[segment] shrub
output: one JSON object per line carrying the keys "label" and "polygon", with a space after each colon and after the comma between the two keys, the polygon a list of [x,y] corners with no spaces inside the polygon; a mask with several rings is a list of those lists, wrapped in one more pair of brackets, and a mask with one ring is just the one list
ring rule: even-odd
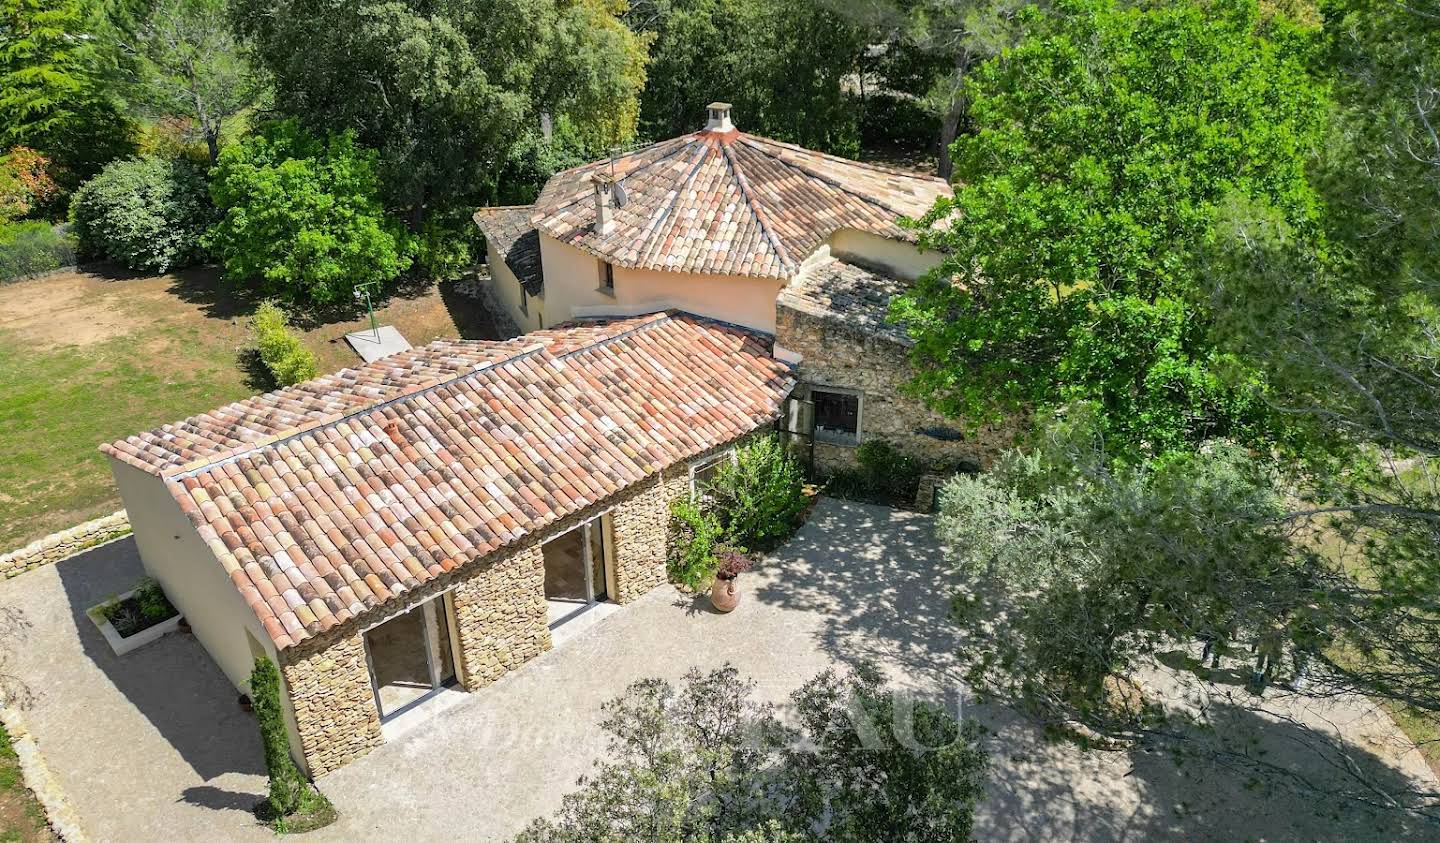
{"label": "shrub", "polygon": [[164,272],[193,263],[204,257],[202,238],[212,214],[207,198],[202,170],[187,162],[144,157],[112,163],[76,191],[71,201],[71,217],[81,256],[89,258],[108,258],[134,271]]}
{"label": "shrub", "polygon": [[756,684],[728,665],[706,674],[692,668],[678,686],[657,677],[631,683],[623,695],[603,705],[600,728],[609,738],[609,753],[564,801],[553,818],[535,820],[515,839],[516,843],[578,843],[603,840],[797,843],[801,841],[915,841],[959,843],[973,839],[973,813],[983,796],[989,763],[977,722],[959,719],[936,703],[884,687],[876,667],[862,662],[851,674],[821,673],[790,695],[791,716],[781,720],[774,706],[756,700]]}
{"label": "shrub", "polygon": [[671,506],[673,540],[670,545],[670,554],[667,560],[667,572],[671,581],[680,583],[697,590],[705,587],[716,572],[720,563],[719,553],[723,550],[721,525],[717,515],[706,511],[697,503],[685,498],[674,500]]}
{"label": "shrub", "polygon": [[356,144],[353,133],[337,133],[319,139],[300,129],[294,121],[284,121],[223,150],[213,176],[211,194],[222,215],[208,241],[221,260],[228,279],[257,282],[263,292],[290,300],[323,303],[348,300],[356,284],[389,282],[409,266],[412,244],[402,228],[385,216],[379,197],[378,155]]}
{"label": "shrub", "polygon": [[451,280],[458,277],[472,265],[479,230],[467,216],[456,218],[433,217],[427,220],[421,228],[415,241],[415,266],[426,280]]}
{"label": "shrub", "polygon": [[265,302],[258,309],[250,321],[260,357],[278,385],[289,386],[315,377],[318,373],[317,361],[315,356],[290,329],[286,313],[274,302]]}
{"label": "shrub", "polygon": [[57,226],[41,221],[23,221],[0,225],[0,283],[31,277],[75,263],[74,243],[67,226]]}
{"label": "shrub", "polygon": [[797,527],[808,502],[803,492],[803,477],[799,466],[777,437],[773,435],[756,439],[737,448],[735,460],[723,463],[710,490],[728,542],[756,550],[769,550],[791,535]]}
{"label": "shrub", "polygon": [[825,486],[827,492],[834,496],[892,504],[903,504],[913,501],[918,489],[920,475],[924,472],[925,466],[921,460],[897,450],[886,440],[867,440],[856,449],[858,468],[834,470],[827,479]]}
{"label": "shrub", "polygon": [[264,756],[269,782],[265,812],[277,831],[302,831],[320,827],[334,820],[335,812],[328,800],[308,783],[291,758],[280,696],[280,679],[278,669],[269,658],[261,656],[256,658],[250,681],[252,705],[261,735]]}
{"label": "shrub", "polygon": [[50,163],[48,158],[32,149],[18,145],[0,158],[0,223],[24,217],[40,206],[54,199],[59,189],[49,173]]}
{"label": "shrub", "polygon": [[881,92],[867,95],[860,111],[860,131],[862,143],[867,147],[892,146],[908,149],[928,149],[938,144],[940,132],[940,118],[919,99],[899,94]]}

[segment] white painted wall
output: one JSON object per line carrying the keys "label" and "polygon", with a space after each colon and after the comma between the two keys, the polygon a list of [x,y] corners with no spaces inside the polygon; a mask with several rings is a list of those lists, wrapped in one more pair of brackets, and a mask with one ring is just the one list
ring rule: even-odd
{"label": "white painted wall", "polygon": [[487,262],[492,278],[492,289],[496,298],[512,322],[522,333],[537,330],[551,322],[544,317],[544,297],[530,297],[528,303],[528,315],[522,312],[520,306],[522,291],[518,280],[493,245],[487,243]]}
{"label": "white painted wall", "polygon": [[546,280],[547,323],[581,316],[630,315],[675,308],[772,334],[775,330],[775,299],[785,280],[742,276],[683,273],[616,267],[614,271],[614,296],[600,291],[601,261],[594,256],[541,234],[541,251]]}
{"label": "white painted wall", "polygon": [[830,253],[842,260],[853,257],[865,263],[885,269],[895,277],[907,280],[915,280],[942,262],[944,256],[935,251],[924,251],[912,244],[852,229],[839,229],[831,236],[828,242]]}
{"label": "white painted wall", "polygon": [[[268,657],[279,664],[274,644],[223,568],[180,508],[160,478],[112,458],[107,459],[133,529],[134,537],[146,573],[160,583],[168,598],[190,624],[192,632],[239,693],[249,693],[248,681],[256,659],[247,632],[262,645]],[[282,687],[282,692],[292,756],[306,769],[287,688]]]}

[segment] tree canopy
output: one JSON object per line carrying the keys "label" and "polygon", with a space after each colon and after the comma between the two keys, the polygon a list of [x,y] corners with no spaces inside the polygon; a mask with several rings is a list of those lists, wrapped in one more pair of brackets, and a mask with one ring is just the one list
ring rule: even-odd
{"label": "tree canopy", "polygon": [[635,127],[637,98],[644,82],[645,43],[622,25],[616,16],[624,7],[610,0],[518,0],[330,3],[317,0],[235,0],[234,22],[275,84],[275,107],[314,130],[354,131],[358,142],[380,152],[388,205],[404,212],[413,226],[429,213],[461,203],[477,204],[495,192],[497,172],[549,124],[565,121],[596,147],[630,139]]}
{"label": "tree canopy", "polygon": [[1306,72],[1307,43],[1281,21],[1264,32],[1254,4],[1241,1],[1134,7],[1107,0],[1065,0],[1048,12],[1026,11],[1020,44],[977,70],[967,86],[975,132],[956,141],[956,197],[939,203],[924,223],[940,222],[939,230],[922,229],[922,242],[946,251],[944,265],[894,305],[916,339],[917,387],[942,410],[976,420],[1079,400],[1095,402],[1105,434],[1141,453],[1159,453],[1221,435],[1246,437],[1268,424],[1260,375],[1237,365],[1211,342],[1196,262],[1220,203],[1235,195],[1258,197],[1303,231],[1311,227],[1317,201],[1305,175],[1305,154],[1318,142],[1325,106],[1324,88]]}

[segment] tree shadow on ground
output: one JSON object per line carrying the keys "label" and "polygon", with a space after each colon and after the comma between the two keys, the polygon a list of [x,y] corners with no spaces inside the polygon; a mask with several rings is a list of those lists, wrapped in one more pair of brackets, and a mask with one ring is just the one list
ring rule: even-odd
{"label": "tree shadow on ground", "polygon": [[[1257,777],[1242,755],[1216,753],[1257,753],[1261,758],[1280,759],[1315,778],[1331,767],[1322,757],[1302,751],[1300,726],[1268,719],[1237,705],[1213,713],[1223,744],[1195,744],[1207,751],[1186,757],[1137,747],[1121,751],[1087,750],[1047,737],[1033,721],[1006,705],[970,703],[957,656],[960,634],[947,615],[957,583],[932,533],[933,519],[925,515],[826,499],[792,541],[762,562],[753,592],[756,600],[824,617],[814,634],[817,646],[844,666],[869,660],[883,668],[893,685],[950,707],[962,700],[963,712],[986,727],[993,767],[986,802],[976,821],[980,839],[1136,840],[1172,837],[1195,840],[1372,838],[1376,835],[1420,835],[1425,831],[1389,815],[1354,808]],[[1353,761],[1389,787],[1403,784],[1403,777],[1366,749],[1349,746]],[[1196,740],[1218,737],[1198,729]]]}
{"label": "tree shadow on ground", "polygon": [[265,797],[252,793],[231,791],[207,785],[186,788],[178,801],[219,811],[237,811],[254,815],[258,806],[265,801]]}

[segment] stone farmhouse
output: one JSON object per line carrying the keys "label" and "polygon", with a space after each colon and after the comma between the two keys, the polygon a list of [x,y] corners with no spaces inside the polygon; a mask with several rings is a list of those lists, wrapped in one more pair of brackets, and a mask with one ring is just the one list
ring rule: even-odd
{"label": "stone farmhouse", "polygon": [[890,296],[936,263],[895,219],[923,214],[948,188],[940,181],[862,164],[739,133],[725,105],[714,104],[705,130],[555,175],[532,207],[482,209],[475,218],[486,234],[496,296],[524,334],[502,341],[438,341],[104,445],[144,563],[237,690],[245,693],[255,657],[266,654],[280,666],[291,746],[310,775],[321,776],[384,742],[388,730],[456,689],[477,690],[553,646],[552,632],[602,603],[623,604],[665,582],[670,502],[688,494],[741,440],[803,416],[812,425],[820,462],[844,463],[862,440],[879,437],[931,458],[984,462],[988,441],[963,436],[900,392],[908,339],[883,317]]}
{"label": "stone farmhouse", "polygon": [[939,263],[942,256],[917,248],[913,231],[897,224],[900,217],[918,218],[952,190],[943,180],[852,161],[740,132],[733,123],[728,103],[711,103],[703,130],[558,173],[548,181],[534,205],[480,209],[474,218],[486,237],[493,298],[518,331],[529,331],[574,319],[633,315],[674,308],[720,320],[774,337],[777,358],[796,363],[800,385],[795,397],[814,410],[797,419],[814,438],[818,469],[853,463],[855,446],[867,439],[883,439],[918,456],[938,462],[982,464],[1000,442],[1001,431],[986,429],[970,436],[899,389],[907,378],[909,338],[885,319],[891,297]]}

